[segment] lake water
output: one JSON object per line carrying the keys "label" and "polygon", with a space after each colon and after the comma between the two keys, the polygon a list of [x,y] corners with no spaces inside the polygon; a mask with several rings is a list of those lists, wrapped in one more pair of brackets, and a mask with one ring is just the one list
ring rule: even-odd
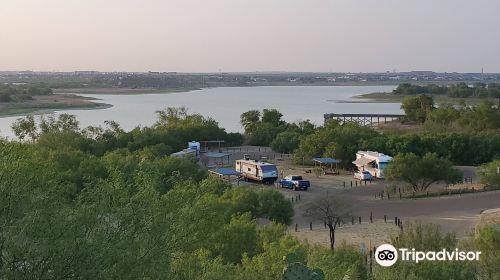
{"label": "lake water", "polygon": [[[398,114],[402,112],[398,103],[350,103],[353,97],[362,94],[374,92],[388,92],[393,90],[396,86],[301,86],[293,87],[282,86],[280,87],[237,87],[211,88],[188,92],[163,94],[119,95],[97,95],[79,94],[85,96],[100,98],[101,102],[113,105],[111,108],[95,110],[65,110],[65,112],[76,115],[82,127],[93,125],[103,125],[105,120],[113,120],[118,122],[124,129],[129,130],[137,126],[151,126],[156,120],[155,111],[170,107],[186,106],[189,111],[212,117],[229,132],[242,132],[239,122],[239,117],[243,112],[254,109],[274,108],[279,110],[283,115],[283,119],[287,121],[295,121],[308,119],[320,126],[323,122],[323,113],[386,113]],[[12,137],[11,125],[18,117],[0,118],[0,135]]]}

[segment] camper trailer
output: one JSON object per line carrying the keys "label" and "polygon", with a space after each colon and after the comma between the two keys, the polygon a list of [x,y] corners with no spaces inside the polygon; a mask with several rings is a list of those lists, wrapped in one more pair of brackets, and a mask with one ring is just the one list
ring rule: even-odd
{"label": "camper trailer", "polygon": [[200,151],[201,146],[199,142],[191,141],[192,142],[188,142],[188,148],[178,152],[171,154],[172,157],[183,158],[191,157],[196,161],[198,161],[200,158]]}
{"label": "camper trailer", "polygon": [[356,160],[352,162],[357,168],[360,172],[364,171],[368,171],[374,178],[384,178],[384,170],[387,166],[390,161],[392,161],[392,157],[381,153],[370,151],[358,151],[356,155]]}
{"label": "camper trailer", "polygon": [[246,159],[236,160],[235,168],[238,172],[242,173],[242,176],[248,179],[260,182],[267,184],[273,184],[278,178],[278,172],[277,167],[273,164],[256,160],[252,160],[245,158]]}

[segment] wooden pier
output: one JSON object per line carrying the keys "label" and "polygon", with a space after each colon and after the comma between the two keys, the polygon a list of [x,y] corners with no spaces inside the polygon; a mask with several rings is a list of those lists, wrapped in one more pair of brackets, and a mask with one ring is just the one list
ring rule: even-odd
{"label": "wooden pier", "polygon": [[384,123],[391,122],[395,120],[400,120],[405,116],[400,114],[336,114],[330,113],[328,114],[324,114],[324,124],[331,120],[336,120],[343,124],[349,122],[354,122],[362,126],[373,126],[380,123]]}

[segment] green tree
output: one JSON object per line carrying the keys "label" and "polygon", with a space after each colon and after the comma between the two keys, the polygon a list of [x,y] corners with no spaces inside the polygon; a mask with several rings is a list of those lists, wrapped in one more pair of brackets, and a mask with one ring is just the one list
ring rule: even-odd
{"label": "green tree", "polygon": [[500,187],[500,160],[496,160],[491,162],[480,167],[480,172],[481,180],[482,182],[492,186],[499,187]]}
{"label": "green tree", "polygon": [[258,199],[260,203],[258,212],[260,217],[266,218],[277,223],[290,224],[294,213],[293,206],[289,200],[285,198],[282,194],[275,190],[271,189],[265,189],[258,193]]}
{"label": "green tree", "polygon": [[11,127],[15,135],[21,140],[23,140],[28,137],[33,141],[37,139],[38,135],[37,127],[35,119],[33,115],[29,115],[24,118],[19,118],[13,123]]}
{"label": "green tree", "polygon": [[240,122],[244,129],[247,134],[252,132],[257,124],[260,122],[260,118],[261,114],[258,110],[251,110],[241,114],[240,118]]}
{"label": "green tree", "polygon": [[267,123],[271,124],[275,126],[279,126],[284,124],[284,123],[281,119],[282,115],[283,116],[278,110],[274,109],[264,109],[262,115],[262,123]]}
{"label": "green tree", "polygon": [[250,145],[264,146],[269,146],[279,133],[283,131],[284,127],[277,127],[274,125],[270,123],[260,123],[258,124],[257,124],[248,138],[248,141]]}
{"label": "green tree", "polygon": [[286,131],[279,133],[270,144],[271,148],[275,151],[281,153],[292,153],[298,146],[300,142],[300,134],[296,132],[290,131]]}
{"label": "green tree", "polygon": [[403,181],[413,188],[414,191],[426,191],[432,183],[441,181],[452,182],[456,182],[461,180],[462,176],[461,172],[454,168],[448,160],[438,158],[437,154],[428,153],[421,157],[409,152],[408,154],[398,154],[388,166],[385,171],[385,176],[388,180],[397,181]]}
{"label": "green tree", "polygon": [[402,102],[401,108],[405,111],[406,118],[410,121],[416,121],[422,123],[426,120],[428,114],[434,107],[434,103],[433,98],[427,95],[422,94],[414,97],[412,96],[405,97]]}

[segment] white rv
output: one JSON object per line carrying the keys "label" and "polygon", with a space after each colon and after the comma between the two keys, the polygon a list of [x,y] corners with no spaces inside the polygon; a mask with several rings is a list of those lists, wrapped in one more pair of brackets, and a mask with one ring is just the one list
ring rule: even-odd
{"label": "white rv", "polygon": [[199,160],[200,156],[201,146],[199,142],[191,141],[192,142],[188,142],[188,148],[178,152],[174,153],[171,154],[172,157],[183,158],[191,157],[197,161]]}
{"label": "white rv", "polygon": [[359,171],[368,171],[373,177],[378,178],[384,178],[384,170],[387,166],[390,161],[392,161],[392,157],[381,153],[370,151],[358,151],[356,154],[356,160],[352,162],[356,166]]}
{"label": "white rv", "polygon": [[241,175],[247,179],[258,181],[264,183],[271,184],[275,182],[278,178],[278,172],[277,167],[273,164],[256,160],[244,159],[236,160],[235,169],[239,172],[243,174]]}

